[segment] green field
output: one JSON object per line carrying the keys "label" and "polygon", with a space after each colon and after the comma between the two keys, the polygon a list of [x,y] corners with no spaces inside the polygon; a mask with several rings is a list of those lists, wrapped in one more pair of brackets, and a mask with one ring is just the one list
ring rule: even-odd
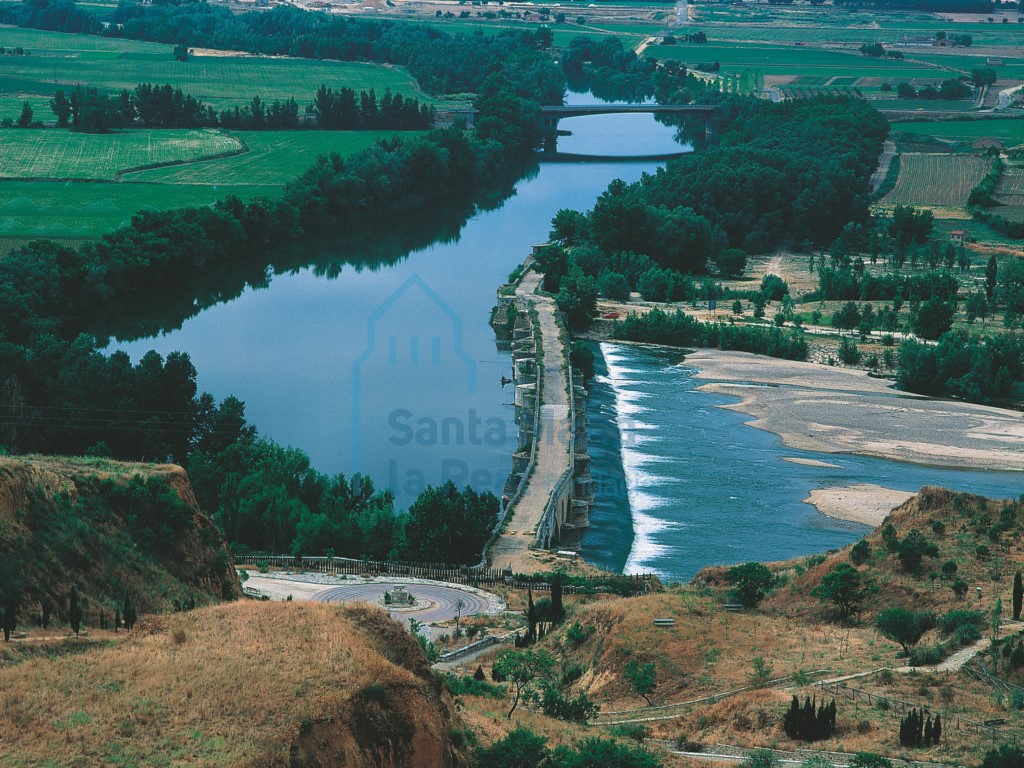
{"label": "green field", "polygon": [[38,178],[59,179],[113,179],[121,171],[146,165],[192,161],[208,156],[242,151],[242,144],[237,140],[215,129],[174,130],[170,129],[128,130],[106,135],[76,133],[61,129],[0,129],[0,179]]}
{"label": "green field", "polygon": [[[260,184],[279,185],[297,176],[314,163],[318,156],[335,152],[345,155],[353,154],[369,147],[380,139],[395,136],[395,132],[381,131],[330,132],[326,131],[276,131],[272,132],[237,132],[232,134],[247,146],[248,151],[238,156],[136,172],[124,175],[124,180],[135,182],[155,182],[178,185],[237,185]],[[403,136],[416,135],[405,132]]]}
{"label": "green field", "polygon": [[[879,42],[888,47],[905,36],[932,36],[939,31],[972,35],[975,46],[1019,46],[1024,35],[1024,24],[1017,23],[1018,13],[992,14],[996,22],[953,21],[928,13],[887,13],[800,7],[770,8],[751,4],[735,7],[710,4],[691,5],[692,29],[705,31],[711,41],[751,41],[855,44]],[[1005,24],[1000,21],[1005,17],[1010,21]]]}
{"label": "green field", "polygon": [[187,63],[173,60],[172,46],[106,38],[0,27],[0,47],[26,47],[31,56],[0,56],[0,117],[17,117],[23,99],[32,101],[36,119],[54,120],[46,104],[57,89],[67,90],[80,83],[110,92],[133,88],[140,83],[171,84],[219,110],[248,103],[257,93],[264,101],[294,97],[301,106],[311,102],[316,88],[323,82],[335,88],[346,86],[357,90],[375,88],[379,94],[387,89],[434,103],[421,91],[413,78],[402,68],[371,64],[250,56],[193,56]]}
{"label": "green field", "polygon": [[985,157],[978,155],[952,154],[901,154],[900,159],[900,170],[896,185],[891,192],[880,201],[881,206],[909,205],[943,209],[963,209],[970,191],[979,183],[989,169],[990,161]]}
{"label": "green field", "polygon": [[[0,238],[95,238],[129,221],[134,212],[144,208],[157,210],[194,205],[208,205],[230,194],[244,199],[279,195],[284,184],[310,166],[318,155],[335,151],[343,155],[357,153],[382,138],[393,136],[394,132],[338,132],[316,131],[240,132],[232,137],[213,131],[136,130],[103,136],[82,137],[60,130],[0,130],[0,142],[9,134],[25,138],[23,143],[12,144],[22,155],[33,138],[51,134],[69,141],[98,140],[92,147],[96,157],[114,158],[108,162],[100,162],[86,153],[67,153],[56,167],[70,178],[111,179],[119,159],[133,161],[145,153],[149,134],[166,159],[174,149],[175,136],[207,135],[231,148],[248,147],[248,151],[234,157],[195,161],[179,165],[125,174],[120,181],[0,181]],[[195,151],[204,154],[212,145],[204,145],[200,141]]]}
{"label": "green field", "polygon": [[[145,208],[156,210],[197,205],[209,205],[227,193],[223,188],[152,184],[130,184],[118,182],[64,182],[0,181],[0,236],[76,238],[94,238],[128,222],[134,213]],[[231,187],[230,192],[246,199],[261,195],[276,193],[277,187]]]}
{"label": "green field", "polygon": [[1024,117],[1020,118],[1010,118],[932,121],[894,123],[891,129],[895,132],[910,134],[916,137],[931,137],[948,141],[969,142],[981,137],[993,137],[1003,140],[1009,147],[1024,143]]}
{"label": "green field", "polygon": [[765,75],[825,78],[853,78],[868,77],[893,80],[908,80],[916,78],[939,79],[955,76],[951,69],[927,66],[908,61],[877,59],[864,56],[859,53],[781,45],[764,45],[746,44],[718,45],[709,43],[701,45],[650,46],[644,54],[660,59],[677,59],[691,65],[701,62],[719,62],[724,72],[736,72],[744,69],[759,70]]}

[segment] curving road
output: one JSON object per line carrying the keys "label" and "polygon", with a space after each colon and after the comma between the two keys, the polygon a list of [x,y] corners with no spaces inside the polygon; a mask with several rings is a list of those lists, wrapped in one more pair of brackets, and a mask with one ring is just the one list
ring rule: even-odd
{"label": "curving road", "polygon": [[[444,622],[459,616],[459,602],[461,601],[461,617],[465,617],[488,611],[488,603],[485,598],[456,588],[433,585],[417,584],[407,585],[410,594],[423,601],[427,601],[422,608],[413,608],[402,610],[390,610],[389,613],[394,619],[407,622],[411,617],[426,624],[434,622]],[[384,592],[394,588],[394,584],[375,583],[329,588],[315,594],[311,600],[318,602],[368,602],[381,606]]]}

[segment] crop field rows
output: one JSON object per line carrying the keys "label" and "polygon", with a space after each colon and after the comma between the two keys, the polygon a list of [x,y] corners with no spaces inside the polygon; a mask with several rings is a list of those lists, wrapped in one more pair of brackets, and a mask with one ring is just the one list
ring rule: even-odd
{"label": "crop field rows", "polygon": [[186,162],[209,156],[242,151],[243,146],[238,140],[214,129],[181,129],[131,130],[105,135],[78,133],[60,129],[23,130],[9,129],[0,131],[0,178],[87,179],[113,179],[122,170],[160,163]]}
{"label": "crop field rows", "polygon": [[996,188],[995,195],[996,199],[1008,206],[1024,206],[1024,167],[1013,165],[1007,165],[1004,169]]}
{"label": "crop field rows", "polygon": [[970,192],[984,177],[989,167],[988,159],[978,155],[948,154],[901,154],[900,159],[900,170],[896,185],[891,192],[880,201],[880,207],[890,207],[902,204],[936,209],[936,216],[950,217],[952,212],[962,211]]}

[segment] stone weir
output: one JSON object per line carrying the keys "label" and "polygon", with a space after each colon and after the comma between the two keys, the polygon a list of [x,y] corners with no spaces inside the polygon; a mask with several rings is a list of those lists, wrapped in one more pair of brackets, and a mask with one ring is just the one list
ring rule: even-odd
{"label": "stone weir", "polygon": [[537,550],[578,550],[582,533],[589,525],[589,512],[593,502],[593,482],[590,475],[590,460],[586,453],[586,393],[580,373],[572,372],[569,357],[568,332],[564,316],[557,309],[553,297],[540,292],[542,276],[531,269],[529,258],[517,282],[499,288],[498,301],[492,320],[499,338],[510,343],[515,407],[519,438],[510,476],[502,493],[505,527],[490,547],[490,562],[495,566],[510,566],[515,572],[526,573],[542,569],[539,561],[530,555]]}

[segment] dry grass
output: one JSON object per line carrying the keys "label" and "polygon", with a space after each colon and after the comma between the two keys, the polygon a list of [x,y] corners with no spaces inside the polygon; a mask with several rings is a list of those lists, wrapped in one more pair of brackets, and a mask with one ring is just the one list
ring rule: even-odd
{"label": "dry grass", "polygon": [[[792,695],[823,697],[807,673],[827,668],[829,678],[905,666],[897,644],[880,636],[873,628],[874,613],[892,605],[931,609],[938,614],[958,607],[989,611],[998,595],[1003,599],[1005,618],[1010,610],[1009,589],[1013,573],[1024,561],[1018,533],[1024,518],[992,542],[987,530],[1008,504],[930,488],[892,513],[889,520],[902,538],[915,529],[940,546],[938,558],[925,557],[920,573],[904,573],[896,556],[886,550],[879,532],[869,537],[876,555],[862,569],[880,588],[855,624],[840,623],[810,591],[836,563],[849,561],[846,549],[818,562],[805,559],[770,565],[787,582],[756,610],[735,614],[724,611],[720,605],[729,599],[722,569],[706,569],[699,574],[702,586],[672,587],[668,592],[630,599],[611,598],[574,603],[568,623],[541,642],[560,659],[563,670],[576,665],[585,670],[572,689],[585,692],[601,706],[605,720],[630,718],[607,713],[645,707],[644,700],[633,693],[622,672],[629,659],[656,663],[658,685],[652,697],[656,705],[684,702],[748,685],[757,655],[771,664],[773,678],[788,678],[775,687],[745,691],[713,704],[698,703],[674,709],[675,719],[647,724],[656,738],[675,739],[682,735],[697,743],[803,748],[786,737],[780,723]],[[977,722],[1005,717],[1007,729],[1024,735],[1024,717],[1011,700],[959,673],[923,669],[912,672],[877,672],[848,681],[850,686],[943,714],[947,742],[940,747],[908,754],[898,745],[898,713],[895,708],[838,697],[837,736],[814,746],[835,751],[871,751],[892,756],[978,764],[992,742],[990,736],[955,724],[958,717]],[[484,743],[499,737],[506,730],[504,701],[466,697],[466,717]],[[959,600],[941,577],[931,581],[929,574],[949,559],[958,563],[958,575],[972,584],[985,584],[984,599]],[[580,737],[579,727],[553,723],[530,711],[516,717],[558,743]],[[594,630],[584,642],[573,646],[566,633],[574,623]],[[654,618],[675,618],[675,626],[666,629],[653,626]],[[937,630],[924,636],[921,646],[939,641]],[[989,545],[990,555],[978,559],[975,547]],[[687,765],[685,759],[669,758],[667,765]],[[946,527],[940,535],[932,526],[937,519]],[[466,665],[469,673],[479,661]]]}
{"label": "dry grass", "polygon": [[[0,759],[0,766],[92,766],[109,762],[128,765],[251,766],[288,764],[289,747],[320,723],[366,718],[382,695],[393,708],[415,709],[415,702],[433,701],[435,712],[404,712],[411,726],[431,722],[438,738],[447,739],[448,715],[444,700],[414,640],[382,612],[369,608],[341,608],[310,603],[257,603],[243,602],[147,620],[117,646],[53,660],[33,659],[0,672],[0,739],[7,755]],[[347,741],[338,748],[351,756],[359,749]],[[387,693],[366,694],[370,685],[383,685]]]}

